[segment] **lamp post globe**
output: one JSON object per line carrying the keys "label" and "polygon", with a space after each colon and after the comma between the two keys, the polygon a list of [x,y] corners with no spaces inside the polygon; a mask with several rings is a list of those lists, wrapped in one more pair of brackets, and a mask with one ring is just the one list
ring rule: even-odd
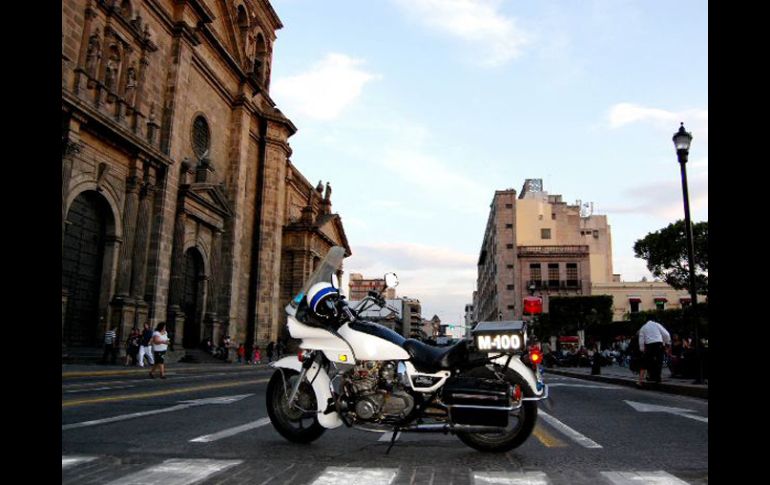
{"label": "lamp post globe", "polygon": [[695,346],[698,369],[698,373],[695,383],[699,384],[703,382],[702,362],[701,353],[701,345],[699,337],[699,326],[696,313],[697,295],[694,256],[694,248],[692,228],[689,204],[689,199],[686,169],[686,165],[692,140],[692,134],[686,131],[682,122],[678,131],[674,134],[672,139],[676,149],[679,164],[680,164],[683,198],[685,221],[685,231],[688,257],[689,277],[689,288],[691,299],[691,316],[693,324],[695,336]]}

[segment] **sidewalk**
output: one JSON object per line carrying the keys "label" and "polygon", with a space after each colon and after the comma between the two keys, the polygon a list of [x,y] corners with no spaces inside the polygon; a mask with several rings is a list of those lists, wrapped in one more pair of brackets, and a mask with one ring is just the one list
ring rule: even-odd
{"label": "sidewalk", "polygon": [[[611,383],[637,388],[638,374],[633,373],[626,367],[622,367],[615,364],[601,367],[601,375],[591,375],[591,367],[559,367],[545,368],[545,372],[555,375],[560,375],[595,381]],[[645,381],[644,389],[708,399],[708,384],[693,385],[693,379],[671,378],[669,369],[662,369],[662,383],[656,384]]]}

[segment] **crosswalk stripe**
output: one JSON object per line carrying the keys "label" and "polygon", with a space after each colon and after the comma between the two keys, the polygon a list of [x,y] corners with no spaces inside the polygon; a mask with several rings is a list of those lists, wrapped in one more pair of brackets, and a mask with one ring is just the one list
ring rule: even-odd
{"label": "crosswalk stripe", "polygon": [[62,469],[68,468],[78,464],[87,462],[92,461],[99,457],[93,456],[71,455],[66,456],[62,455]]}
{"label": "crosswalk stripe", "polygon": [[311,485],[333,485],[353,483],[364,483],[367,485],[389,485],[394,481],[399,469],[389,468],[372,468],[350,467],[327,467],[320,476],[313,481]]}
{"label": "crosswalk stripe", "polygon": [[548,414],[541,409],[538,409],[538,416],[542,417],[546,422],[582,446],[589,448],[594,448],[598,449],[603,447],[599,444],[558,420],[558,419]]}
{"label": "crosswalk stripe", "polygon": [[550,485],[551,482],[545,473],[541,472],[473,472],[473,485]]}
{"label": "crosswalk stripe", "polygon": [[134,485],[139,484],[148,485],[152,484],[175,485],[191,485],[202,481],[210,476],[242,463],[242,460],[227,460],[193,459],[188,460],[176,459],[169,459],[159,464],[112,481],[107,485]]}
{"label": "crosswalk stripe", "polygon": [[198,437],[190,440],[190,442],[201,442],[205,443],[214,441],[225,438],[266,425],[270,423],[270,419],[266,417],[258,420],[211,434]]}
{"label": "crosswalk stripe", "polygon": [[689,484],[664,471],[641,472],[635,471],[628,472],[606,471],[600,473],[614,485],[637,485],[641,484],[658,485],[687,485]]}
{"label": "crosswalk stripe", "polygon": [[[378,440],[378,441],[383,442],[390,442],[393,436],[393,432],[385,432],[387,433],[382,433],[382,435]],[[396,435],[396,441],[398,441],[401,435],[400,431]]]}

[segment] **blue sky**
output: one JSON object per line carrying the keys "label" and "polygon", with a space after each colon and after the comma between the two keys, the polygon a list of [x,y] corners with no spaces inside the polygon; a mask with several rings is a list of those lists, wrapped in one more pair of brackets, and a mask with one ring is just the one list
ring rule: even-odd
{"label": "blue sky", "polygon": [[425,318],[436,314],[446,323],[458,323],[475,287],[476,263],[494,190],[509,188],[520,189],[525,178],[542,178],[547,192],[562,195],[566,202],[593,201],[597,213],[607,215],[612,229],[614,270],[628,282],[650,276],[643,261],[633,257],[633,242],[683,216],[679,168],[671,139],[681,120],[694,137],[687,169],[693,220],[708,220],[708,4],[704,1],[652,1],[598,0],[588,1],[436,0],[271,0],[284,25],[275,43],[270,96],[300,130],[291,138],[292,161],[313,183],[331,181],[333,210],[341,215],[354,255],[345,261],[345,273],[360,272],[369,278],[394,270],[399,277],[398,295],[420,298]]}

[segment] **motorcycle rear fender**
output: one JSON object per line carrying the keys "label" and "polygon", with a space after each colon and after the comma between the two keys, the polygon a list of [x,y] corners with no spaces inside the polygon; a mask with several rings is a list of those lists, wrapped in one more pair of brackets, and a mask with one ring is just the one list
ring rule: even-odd
{"label": "motorcycle rear fender", "polygon": [[[537,397],[542,396],[544,391],[543,389],[538,391],[537,381],[537,377],[532,369],[528,367],[522,362],[518,356],[513,356],[508,364],[508,367],[521,376],[526,381],[530,388]],[[505,365],[508,358],[507,356],[501,356],[501,357],[494,359],[493,362],[500,365]]]}
{"label": "motorcycle rear fender", "polygon": [[[306,379],[310,382],[315,393],[318,413],[317,416],[319,422],[324,428],[331,429],[338,427],[343,424],[342,420],[336,411],[328,414],[323,414],[328,405],[329,400],[332,396],[330,386],[330,380],[327,374],[315,361],[306,373]],[[292,356],[283,358],[270,364],[272,368],[289,369],[301,373],[302,369],[302,364],[296,356]]]}

